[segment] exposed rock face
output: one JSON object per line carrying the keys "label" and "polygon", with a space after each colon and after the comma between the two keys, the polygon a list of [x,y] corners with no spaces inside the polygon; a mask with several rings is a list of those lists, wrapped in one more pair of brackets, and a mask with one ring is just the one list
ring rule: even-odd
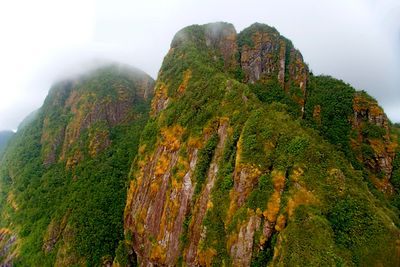
{"label": "exposed rock face", "polygon": [[[390,134],[389,122],[387,116],[379,106],[376,101],[362,93],[357,93],[354,98],[353,103],[354,117],[352,120],[352,127],[357,133],[357,139],[352,139],[352,147],[356,152],[358,159],[362,162],[371,170],[372,174],[371,178],[373,183],[382,191],[390,194],[393,193],[393,188],[390,182],[390,180],[393,168],[393,161],[395,157],[396,148],[398,145],[395,139]],[[357,152],[359,146],[369,146],[373,154],[373,157]],[[369,125],[377,127],[380,129],[382,136],[371,136],[368,129]],[[376,176],[383,174],[384,175],[380,179]]]}
{"label": "exposed rock face", "polygon": [[254,236],[255,231],[259,228],[261,223],[261,219],[258,216],[254,215],[250,217],[249,222],[241,227],[239,231],[238,236],[237,242],[230,248],[230,253],[233,259],[233,266],[250,266],[252,254],[253,250]]}
{"label": "exposed rock face", "polygon": [[225,69],[231,69],[236,67],[237,63],[235,58],[237,51],[237,34],[235,29],[232,24],[222,23],[214,23],[206,25],[205,30],[205,41],[207,46],[215,50],[220,52],[223,58]]}
{"label": "exposed rock face", "polygon": [[227,128],[228,126],[227,121],[223,121],[219,127],[218,132],[219,140],[215,152],[214,156],[210,164],[209,170],[207,176],[206,184],[194,206],[194,212],[192,216],[192,223],[189,227],[189,242],[188,249],[186,253],[186,262],[190,265],[198,265],[199,261],[197,253],[198,253],[198,248],[201,237],[201,234],[206,230],[202,227],[202,223],[209,205],[211,191],[215,183],[217,176],[219,167],[218,162],[222,154],[226,139],[227,135]]}
{"label": "exposed rock face", "polygon": [[[198,158],[198,148],[196,143],[188,142],[188,159],[182,158],[179,153],[182,146],[181,139],[184,130],[178,127],[163,130],[163,141],[160,141],[153,155],[145,161],[135,179],[131,182],[125,214],[125,230],[133,231],[133,246],[137,254],[142,266],[151,266],[159,264],[164,264],[168,266],[174,266],[182,252],[180,246],[180,237],[183,232],[183,223],[193,203],[194,210],[192,216],[193,220],[189,227],[189,243],[185,261],[191,266],[198,264],[197,251],[203,229],[202,222],[208,207],[210,193],[215,181],[218,170],[217,162],[220,157],[224,146],[227,133],[227,122],[222,122],[218,130],[219,141],[207,177],[206,183],[197,200],[194,204],[193,197],[195,185],[192,178]],[[178,164],[185,166],[177,175],[182,177],[180,182],[171,172]],[[208,134],[204,134],[205,141],[209,138]],[[154,237],[155,241],[150,240]]]}
{"label": "exposed rock face", "polygon": [[6,228],[0,228],[0,266],[5,267],[9,267],[13,266],[13,262],[16,257],[16,252],[11,249],[15,244],[17,240],[16,235]]}
{"label": "exposed rock face", "polygon": [[245,81],[250,83],[261,82],[265,82],[272,79],[277,79],[282,88],[289,93],[289,89],[293,86],[298,87],[299,91],[295,93],[291,92],[290,93],[294,100],[299,104],[303,112],[308,76],[308,67],[304,62],[301,53],[293,47],[290,41],[283,37],[273,28],[259,24],[254,24],[241,33],[239,37],[240,47],[240,63],[245,75]]}

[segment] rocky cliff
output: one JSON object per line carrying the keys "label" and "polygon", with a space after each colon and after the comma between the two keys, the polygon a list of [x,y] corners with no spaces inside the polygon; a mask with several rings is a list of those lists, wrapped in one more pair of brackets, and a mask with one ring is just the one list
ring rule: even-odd
{"label": "rocky cliff", "polygon": [[[396,266],[399,262],[399,229],[398,210],[391,206],[385,212],[377,199],[381,193],[370,194],[368,174],[382,171],[384,175],[390,173],[396,145],[389,135],[390,125],[386,117],[373,101],[361,106],[360,94],[335,79],[310,75],[299,51],[273,28],[257,23],[238,34],[230,23],[189,26],[176,34],[157,78],[150,120],[146,126],[139,149],[139,155],[132,167],[124,217],[125,241],[121,246],[126,253],[113,261],[117,265],[131,260],[134,251],[140,266],[229,266],[302,265],[306,266],[337,265],[373,265]],[[372,124],[387,137],[379,139],[385,147],[380,150],[375,150],[370,161],[357,156],[357,150],[350,140],[364,132],[359,126],[364,123]],[[331,90],[344,97],[344,102],[321,95]],[[335,110],[339,112],[336,129],[328,127]],[[368,141],[368,147],[373,148],[373,142]],[[376,246],[367,240],[375,240]]]}

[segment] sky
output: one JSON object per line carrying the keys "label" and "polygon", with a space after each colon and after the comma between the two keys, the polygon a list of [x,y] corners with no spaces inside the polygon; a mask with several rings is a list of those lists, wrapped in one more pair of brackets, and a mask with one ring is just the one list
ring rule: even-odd
{"label": "sky", "polygon": [[314,74],[326,74],[343,80],[359,90],[364,90],[377,99],[393,122],[400,122],[400,0],[279,0],[244,0],[204,0],[200,1],[178,0],[149,0],[145,1],[121,0],[0,0],[0,130],[11,129],[15,130],[23,118],[42,105],[52,83],[59,80],[81,72],[99,60],[107,60],[116,61],[134,66],[143,70],[155,78],[175,33],[185,26],[220,21],[232,22],[238,32],[255,22],[265,23],[278,29],[282,35],[290,39],[301,52]]}

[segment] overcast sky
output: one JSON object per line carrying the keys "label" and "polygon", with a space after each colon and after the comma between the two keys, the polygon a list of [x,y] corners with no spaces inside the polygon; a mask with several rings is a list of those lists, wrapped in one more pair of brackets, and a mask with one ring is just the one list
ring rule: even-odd
{"label": "overcast sky", "polygon": [[392,121],[400,123],[400,0],[288,0],[272,1],[262,0],[230,1],[206,0],[199,1],[177,0],[142,1],[126,0],[9,0],[1,0],[0,6],[0,130],[16,129],[21,120],[32,111],[40,107],[52,83],[57,80],[74,72],[78,72],[94,59],[114,60],[132,65],[145,71],[155,78],[173,37],[178,30],[188,25],[220,21],[232,22],[238,32],[255,22],[266,23],[277,28],[280,33],[292,40],[294,44],[302,53],[305,60],[315,74],[328,74],[346,81],[358,89],[364,89],[378,100]]}

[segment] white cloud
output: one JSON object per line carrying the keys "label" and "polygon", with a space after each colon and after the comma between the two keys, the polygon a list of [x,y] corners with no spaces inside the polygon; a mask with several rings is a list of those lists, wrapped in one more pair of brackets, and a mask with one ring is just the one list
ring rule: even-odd
{"label": "white cloud", "polygon": [[400,27],[400,5],[397,0],[337,0],[333,1],[311,0],[258,1],[254,0],[243,1],[233,0],[213,1],[209,0],[197,1],[174,0],[170,1],[92,0],[87,1],[81,0],[16,0],[0,2],[0,74],[0,129],[15,129],[20,121],[31,111],[40,106],[52,82],[58,78],[75,71],[79,65],[94,58],[102,58],[115,60],[130,64],[142,69],[155,77],[175,33],[184,26],[219,21],[232,22],[239,31],[255,22],[262,22],[274,26],[300,49],[314,73],[326,73],[345,80],[359,89],[364,89],[379,100],[392,120],[400,122]]}

